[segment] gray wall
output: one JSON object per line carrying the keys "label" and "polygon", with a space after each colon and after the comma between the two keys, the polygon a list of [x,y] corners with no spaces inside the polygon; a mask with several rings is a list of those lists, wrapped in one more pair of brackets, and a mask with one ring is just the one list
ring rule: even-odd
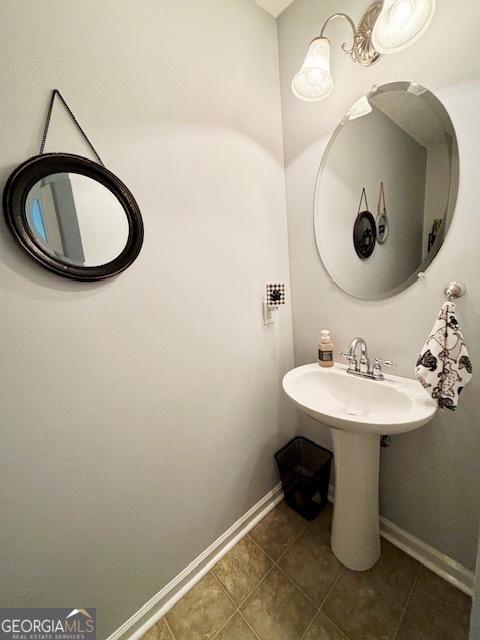
{"label": "gray wall", "polygon": [[[1,185],[15,166],[38,151],[50,90],[59,87],[109,168],[123,179],[138,200],[145,222],[145,245],[136,263],[118,278],[98,284],[77,283],[48,274],[22,254],[0,222],[0,350],[2,371],[0,473],[1,492],[0,565],[2,572],[0,606],[97,606],[100,640],[119,626],[278,482],[272,453],[294,433],[296,417],[280,388],[281,375],[293,365],[290,306],[278,311],[274,327],[262,326],[261,297],[266,281],[289,281],[276,31],[275,21],[249,0],[4,0],[0,3]],[[88,154],[72,124],[56,109],[46,150]]]}
{"label": "gray wall", "polygon": [[[349,26],[341,21],[330,24],[327,35],[332,41],[332,65],[335,87],[331,96],[323,102],[308,104],[295,99],[290,90],[291,79],[301,64],[308,44],[318,33],[325,18],[335,11],[345,11],[358,20],[365,6],[355,0],[295,0],[278,21],[286,171],[288,223],[293,296],[295,359],[297,365],[314,361],[321,327],[330,327],[337,351],[345,349],[355,335],[363,335],[368,341],[370,353],[397,361],[396,373],[412,377],[415,360],[443,300],[442,290],[446,282],[454,278],[465,282],[469,293],[458,304],[459,315],[477,374],[469,385],[457,413],[440,413],[429,426],[412,433],[395,437],[390,448],[382,451],[381,480],[381,511],[387,518],[472,569],[475,563],[480,503],[480,424],[480,350],[478,340],[480,308],[480,256],[478,249],[480,226],[478,191],[478,146],[480,139],[480,67],[480,42],[476,36],[480,11],[476,0],[465,0],[459,12],[457,2],[438,3],[436,16],[430,28],[415,45],[399,54],[383,58],[368,69],[356,65],[340,51],[341,43],[350,38]],[[382,302],[360,302],[349,297],[330,284],[317,254],[312,227],[313,194],[317,169],[330,135],[348,107],[373,85],[397,80],[417,82],[434,91],[449,110],[458,137],[460,160],[460,185],[456,210],[446,241],[422,282],[418,282],[401,294]],[[302,431],[326,443],[329,439],[328,430],[302,419]]]}

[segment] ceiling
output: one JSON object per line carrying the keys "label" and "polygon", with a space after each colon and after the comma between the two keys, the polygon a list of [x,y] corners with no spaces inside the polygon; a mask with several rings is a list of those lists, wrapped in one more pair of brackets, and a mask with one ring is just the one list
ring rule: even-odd
{"label": "ceiling", "polygon": [[283,10],[292,3],[293,0],[254,0],[258,5],[264,9],[274,17],[278,17]]}
{"label": "ceiling", "polygon": [[388,91],[376,94],[372,99],[372,103],[408,134],[423,146],[428,148],[445,142],[445,130],[449,132],[447,127],[440,120],[438,116],[429,104],[431,94],[425,91],[421,98],[407,91]]}

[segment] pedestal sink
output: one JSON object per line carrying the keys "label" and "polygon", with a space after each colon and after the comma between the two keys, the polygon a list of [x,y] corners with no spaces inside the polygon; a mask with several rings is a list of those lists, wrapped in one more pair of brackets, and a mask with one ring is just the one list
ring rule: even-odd
{"label": "pedestal sink", "polygon": [[380,434],[389,435],[404,433],[418,428],[429,422],[435,414],[437,406],[416,380],[396,376],[386,375],[383,381],[370,380],[347,374],[345,366],[336,363],[332,368],[322,368],[317,363],[297,367],[283,377],[283,389],[299,408],[316,420],[332,428],[335,468],[335,499],[331,543],[334,554],[348,568],[358,571],[367,570],[375,564],[380,556],[379,511],[378,495]]}

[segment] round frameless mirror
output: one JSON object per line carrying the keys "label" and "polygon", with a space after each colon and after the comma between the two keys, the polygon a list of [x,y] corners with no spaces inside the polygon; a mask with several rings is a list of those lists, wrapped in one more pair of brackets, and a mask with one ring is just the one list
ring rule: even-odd
{"label": "round frameless mirror", "polygon": [[[414,83],[396,82],[380,86],[361,98],[346,114],[332,136],[322,159],[317,178],[314,208],[315,235],[320,257],[329,274],[339,287],[354,297],[369,300],[383,299],[402,291],[415,281],[419,272],[425,271],[441,247],[453,215],[458,187],[458,153],[455,132],[448,113],[442,104],[430,91]],[[363,189],[372,207],[370,211],[360,211],[358,206]]]}
{"label": "round frameless mirror", "polygon": [[102,166],[81,157],[68,154],[46,154],[32,158],[16,169],[7,182],[4,195],[5,217],[15,238],[30,256],[52,271],[68,277],[84,280],[96,280],[117,274],[131,264],[140,251],[143,238],[143,224],[138,206],[129,191],[117,177]]}

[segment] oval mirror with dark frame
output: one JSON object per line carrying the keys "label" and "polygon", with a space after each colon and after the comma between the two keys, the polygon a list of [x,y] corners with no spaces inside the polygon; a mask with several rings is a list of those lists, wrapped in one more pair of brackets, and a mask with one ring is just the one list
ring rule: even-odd
{"label": "oval mirror with dark frame", "polygon": [[366,259],[370,257],[374,250],[376,241],[376,224],[373,216],[367,209],[358,214],[354,224],[353,233],[353,242],[355,250],[359,258]]}
{"label": "oval mirror with dark frame", "polygon": [[9,228],[17,242],[28,255],[50,271],[69,278],[87,281],[99,280],[115,275],[129,267],[139,254],[143,241],[143,223],[139,208],[133,196],[125,185],[111,172],[102,165],[80,156],[63,153],[49,153],[32,157],[15,169],[6,183],[3,200],[5,217]]}
{"label": "oval mirror with dark frame", "polygon": [[[458,189],[459,163],[456,135],[449,114],[438,98],[426,88],[411,82],[394,82],[377,87],[358,100],[346,114],[334,132],[323,155],[316,182],[314,208],[315,237],[320,257],[332,280],[343,290],[354,297],[366,300],[378,300],[397,294],[415,282],[419,272],[424,272],[440,250],[453,216]],[[369,202],[379,207],[359,220],[358,202],[364,188]],[[376,230],[376,241],[363,242],[365,232],[373,238]]]}

